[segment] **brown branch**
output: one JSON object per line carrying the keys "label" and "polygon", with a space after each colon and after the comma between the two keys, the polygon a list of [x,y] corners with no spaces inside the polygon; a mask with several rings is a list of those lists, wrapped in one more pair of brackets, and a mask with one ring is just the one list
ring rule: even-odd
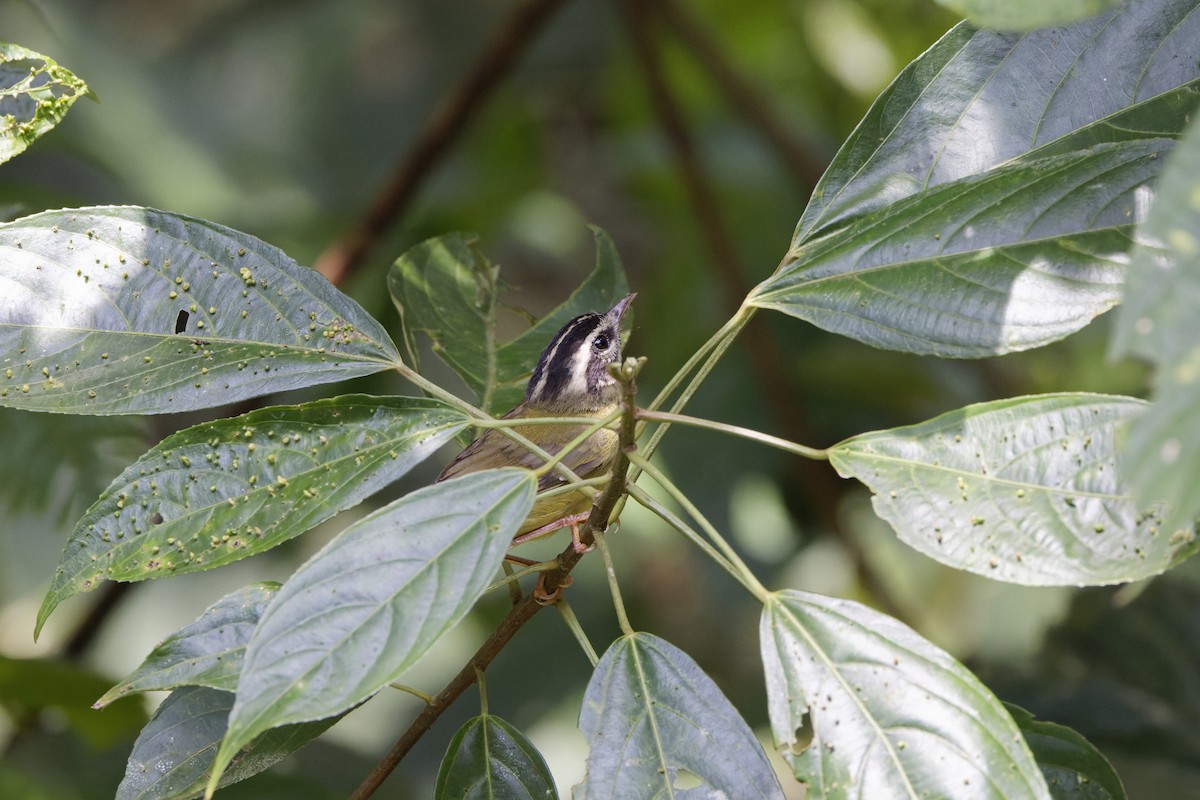
{"label": "brown branch", "polygon": [[[350,797],[350,800],[366,800],[373,795],[411,749],[458,697],[477,681],[478,677],[517,633],[544,605],[531,593],[513,607],[483,644],[455,676],[426,706]],[[619,450],[610,481],[595,500],[587,522],[579,535],[584,544],[592,545],[597,531],[603,531],[612,512],[625,490],[629,462],[627,453],[634,448],[636,377],[645,359],[629,359],[612,370],[624,388]],[[558,557],[559,567],[543,573],[541,582],[547,594],[552,595],[569,585],[569,575],[582,557],[571,544]]]}
{"label": "brown branch", "polygon": [[793,133],[775,112],[771,104],[759,89],[736,69],[725,55],[717,41],[696,17],[676,0],[652,0],[663,18],[674,30],[680,40],[692,53],[699,66],[706,70],[723,93],[727,101],[757,127],[776,150],[800,184],[809,190],[816,185],[826,166],[825,160],[811,155],[809,146]]}
{"label": "brown branch", "polygon": [[336,285],[359,265],[393,221],[403,214],[424,180],[445,155],[473,117],[483,106],[548,20],[565,0],[522,0],[496,30],[471,70],[439,107],[390,179],[377,196],[357,226],[328,247],[316,260],[314,268]]}
{"label": "brown branch", "polygon": [[[697,217],[701,234],[705,237],[731,312],[736,312],[750,289],[740,259],[717,202],[716,194],[705,173],[682,112],[667,83],[653,38],[651,11],[641,0],[621,0],[632,44],[661,127],[675,157],[682,182]],[[785,438],[798,442],[815,441],[801,404],[782,367],[785,363],[777,343],[763,324],[764,320],[758,318],[745,327],[743,343],[753,373],[773,414],[784,428]],[[858,576],[885,612],[899,617],[902,609],[892,598],[886,586],[867,561],[858,541],[842,529],[838,516],[837,501],[842,491],[839,480],[823,465],[807,461],[796,461],[793,467],[797,492],[824,527],[838,536],[855,563]]]}

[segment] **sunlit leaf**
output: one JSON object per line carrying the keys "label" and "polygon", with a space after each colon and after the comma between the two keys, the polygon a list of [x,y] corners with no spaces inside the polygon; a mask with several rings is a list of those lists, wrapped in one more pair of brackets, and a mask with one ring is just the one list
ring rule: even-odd
{"label": "sunlit leaf", "polygon": [[1035,719],[1028,711],[1010,704],[1004,704],[1024,736],[1042,772],[1054,800],[1125,800],[1126,796],[1121,781],[1106,758],[1080,734],[1066,726]]}
{"label": "sunlit leaf", "polygon": [[205,686],[230,692],[234,691],[242,664],[245,647],[267,603],[278,591],[279,583],[264,582],[245,587],[227,595],[205,611],[198,619],[167,638],[153,650],[136,670],[104,694],[94,705],[99,708],[127,694],[156,690],[165,690],[187,685]]}
{"label": "sunlit leaf", "polygon": [[453,737],[441,764],[434,795],[436,800],[557,800],[558,796],[551,773],[543,757],[521,732],[505,721],[493,715],[483,715],[469,720]]}
{"label": "sunlit leaf", "polygon": [[942,4],[965,16],[977,26],[1005,30],[1030,30],[1075,22],[1092,16],[1116,4],[1119,0],[1056,0],[1049,2],[1042,0],[937,0]]}
{"label": "sunlit leaf", "polygon": [[31,143],[58,124],[76,100],[91,92],[83,81],[49,57],[14,44],[0,42],[0,163],[7,161],[25,150]]}
{"label": "sunlit leaf", "polygon": [[266,730],[287,724],[331,717],[359,703],[402,674],[447,630],[461,620],[495,575],[512,538],[531,509],[537,481],[531,471],[510,468],[475,473],[420,489],[368,516],[343,532],[295,572],[268,606],[247,647],[228,732],[216,761],[218,775],[236,752]]}
{"label": "sunlit leaf", "polygon": [[751,305],[776,309],[877,347],[950,357],[982,357],[1040,346],[1070,334],[1117,303],[1136,224],[1145,216],[1163,160],[1192,113],[1200,77],[1200,19],[1193,0],[1145,0],[1061,29],[1005,34],[958,26],[906,69],[880,97],[831,164],[799,222],[791,249],[776,272],[749,295]]}
{"label": "sunlit leaf", "polygon": [[834,800],[857,798],[886,798],[894,800],[926,798],[1047,800],[1051,797],[1038,767],[1010,715],[980,681],[957,661],[898,621],[853,602],[797,591],[775,593],[764,608],[760,631],[770,718],[776,744],[812,797]]}
{"label": "sunlit leaf", "polygon": [[916,425],[862,434],[831,447],[830,460],[842,476],[858,478],[872,490],[875,512],[891,524],[903,541],[943,563],[1005,581],[1038,585],[1102,584],[1131,581],[1159,573],[1198,549],[1194,529],[1171,531],[1161,527],[1161,508],[1140,506],[1131,497],[1117,465],[1115,435],[1119,426],[1143,411],[1144,402],[1130,398],[1088,394],[1058,394],[1002,400],[968,406]]}
{"label": "sunlit leaf", "polygon": [[293,406],[271,407],[189,428],[167,437],[121,474],[79,521],[65,549],[39,615],[37,630],[58,604],[76,593],[93,590],[105,580],[135,581],[208,569],[267,550],[350,508],[419,464],[467,424],[467,416],[437,400],[350,395]]}
{"label": "sunlit leaf", "polygon": [[579,724],[589,743],[586,778],[574,793],[575,799],[704,797],[783,798],[782,790],[760,744],[740,715],[715,684],[688,655],[662,639],[649,634],[637,633],[617,639],[599,662],[586,690]]}
{"label": "sunlit leaf", "polygon": [[561,326],[582,313],[607,310],[629,292],[624,271],[610,237],[595,227],[597,266],[567,300],[510,342],[500,342],[497,331],[502,285],[498,269],[478,250],[476,237],[465,234],[451,234],[431,239],[407,251],[397,261],[388,275],[389,289],[402,318],[411,358],[415,356],[415,337],[418,332],[432,339],[434,352],[458,373],[486,410],[500,413],[518,403],[538,356]]}
{"label": "sunlit leaf", "polygon": [[1116,353],[1132,352],[1155,363],[1158,367],[1153,403],[1129,425],[1123,458],[1133,494],[1145,502],[1164,502],[1169,510],[1163,524],[1170,530],[1186,526],[1200,515],[1200,494],[1195,490],[1200,476],[1200,324],[1196,321],[1200,302],[1200,125],[1194,125],[1168,160],[1158,195],[1141,230],[1148,243],[1134,250],[1125,300],[1112,334]]}
{"label": "sunlit leaf", "polygon": [[[136,741],[127,763],[125,776],[118,788],[115,800],[183,800],[202,796],[210,775],[215,754],[225,732],[228,715],[234,701],[233,693],[199,686],[177,689],[161,704]],[[340,717],[285,726],[264,733],[245,750],[237,755],[220,779],[219,786],[226,786],[264,771],[299,749],[333,725]]]}
{"label": "sunlit leaf", "polygon": [[0,404],[33,410],[89,414],[163,413],[210,407],[260,395],[364,375],[393,367],[400,359],[384,329],[359,306],[315,272],[299,266],[278,249],[251,236],[204,220],[138,207],[99,207],[36,214],[0,226]]}

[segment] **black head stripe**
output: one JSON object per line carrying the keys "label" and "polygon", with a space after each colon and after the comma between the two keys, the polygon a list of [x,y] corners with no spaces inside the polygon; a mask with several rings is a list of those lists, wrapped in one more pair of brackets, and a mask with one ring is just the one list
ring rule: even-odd
{"label": "black head stripe", "polygon": [[589,313],[576,318],[567,323],[556,335],[541,355],[527,387],[526,400],[543,399],[550,399],[558,397],[570,382],[572,361],[581,344],[597,329],[603,318],[601,314]]}

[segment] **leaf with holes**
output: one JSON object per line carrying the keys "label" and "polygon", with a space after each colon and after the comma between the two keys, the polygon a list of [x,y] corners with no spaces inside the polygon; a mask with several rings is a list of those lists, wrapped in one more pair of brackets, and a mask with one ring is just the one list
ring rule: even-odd
{"label": "leaf with holes", "polygon": [[315,272],[299,266],[278,249],[244,233],[195,218],[138,207],[101,207],[39,213],[0,226],[0,404],[31,410],[84,414],[139,414],[177,412],[226,404],[255,396],[351,378],[395,367],[400,359],[384,329],[359,306]]}
{"label": "leaf with holes", "polygon": [[1162,526],[1162,507],[1139,505],[1130,495],[1117,463],[1116,434],[1121,425],[1140,414],[1146,405],[1137,399],[1093,394],[1061,394],[1017,398],[972,405],[916,425],[857,435],[829,449],[830,461],[842,476],[856,478],[872,489],[875,512],[890,523],[904,542],[941,562],[1000,580],[1033,585],[1091,585],[1132,581],[1160,573],[1200,548],[1193,528],[1170,530]]}
{"label": "leaf with holes", "polygon": [[783,799],[782,790],[760,744],[740,715],[715,684],[685,652],[651,634],[637,633],[617,639],[600,660],[586,690],[579,722],[589,744],[586,778],[574,791],[576,800],[610,798],[730,797]]}
{"label": "leaf with holes", "polygon": [[807,783],[809,796],[833,800],[856,798],[888,798],[892,800],[944,797],[959,800],[1047,800],[1051,797],[1037,765],[1014,721],[995,697],[964,666],[896,620],[853,602],[797,591],[774,593],[764,607],[760,631],[769,713],[775,741],[798,779]]}
{"label": "leaf with holes", "polygon": [[460,621],[493,578],[514,535],[531,510],[537,482],[531,471],[509,468],[474,473],[417,490],[352,525],[297,570],[269,604],[247,647],[227,734],[218,754],[210,790],[235,753],[265,731],[283,725],[326,718],[347,710],[399,677],[445,632]]}
{"label": "leaf with holes", "polygon": [[484,714],[468,721],[453,737],[441,764],[435,789],[434,800],[559,800],[553,778],[543,757],[521,732],[499,717]]}
{"label": "leaf with holes", "polygon": [[[201,796],[211,773],[214,755],[225,732],[228,715],[234,701],[233,693],[206,687],[190,686],[174,690],[162,703],[137,738],[127,762],[125,776],[117,790],[116,800],[187,800]],[[220,780],[219,786],[224,787],[264,771],[313,740],[339,720],[340,716],[328,719],[285,726],[266,732],[239,754]]]}
{"label": "leaf with holes", "polygon": [[246,644],[266,605],[279,589],[279,583],[264,582],[248,586],[227,595],[205,611],[198,619],[167,638],[153,650],[136,670],[104,694],[93,706],[100,708],[125,695],[141,692],[172,689],[189,685],[205,686],[230,692],[235,690]]}
{"label": "leaf with holes", "polygon": [[433,238],[405,252],[389,272],[388,287],[402,318],[410,358],[415,358],[417,332],[432,339],[434,352],[460,375],[486,411],[503,412],[518,403],[536,360],[556,332],[571,319],[586,312],[607,310],[629,292],[622,265],[610,237],[595,227],[597,259],[595,268],[565,302],[509,342],[500,343],[497,331],[501,282],[498,269],[479,252],[476,237],[459,233]]}
{"label": "leaf with holes", "polygon": [[1200,327],[1195,318],[1200,303],[1200,170],[1200,125],[1193,124],[1185,138],[1167,160],[1167,171],[1141,233],[1150,243],[1135,249],[1125,299],[1113,331],[1113,350],[1119,354],[1134,353],[1158,365],[1153,402],[1129,426],[1122,459],[1134,494],[1144,503],[1163,502],[1169,510],[1163,524],[1169,531],[1189,526],[1200,514],[1200,494],[1195,490],[1200,473]]}
{"label": "leaf with holes", "polygon": [[1071,728],[1054,723],[1036,720],[1030,712],[1006,702],[1005,707],[1016,722],[1039,765],[1054,800],[1127,800],[1121,781],[1109,762],[1091,743]]}
{"label": "leaf with holes", "polygon": [[92,94],[83,81],[49,57],[14,44],[0,42],[0,164],[26,150],[34,141],[57,125],[77,99]]}
{"label": "leaf with holes", "polygon": [[880,97],[827,169],[799,223],[790,250],[775,273],[751,292],[749,304],[780,311],[877,347],[949,357],[982,357],[1042,346],[1072,333],[1118,302],[1137,223],[1143,218],[1166,155],[1187,124],[1200,83],[1200,22],[1195,0],[1146,0],[1118,5],[1100,16],[1058,29],[1009,34],[957,26],[906,69]]}
{"label": "leaf with holes", "polygon": [[408,472],[469,424],[466,415],[437,400],[350,395],[293,406],[271,407],[189,428],[167,437],[121,474],[80,520],[66,546],[38,617],[37,632],[57,605],[74,594],[92,590],[106,580],[135,581],[204,570],[256,554],[288,540],[351,507]]}

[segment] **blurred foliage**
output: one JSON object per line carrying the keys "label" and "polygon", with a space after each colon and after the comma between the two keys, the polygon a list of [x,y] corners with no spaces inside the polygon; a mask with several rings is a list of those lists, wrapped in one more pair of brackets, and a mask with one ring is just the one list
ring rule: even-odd
{"label": "blurred foliage", "polygon": [[[102,102],[78,104],[59,127],[0,170],[0,215],[7,219],[54,207],[132,202],[201,217],[257,235],[307,265],[357,220],[510,5],[481,0],[360,3],[114,0],[0,0],[4,38],[48,55],[83,79]],[[419,193],[416,202],[343,288],[400,336],[384,283],[388,266],[406,247],[447,230],[473,230],[514,289],[506,302],[542,314],[564,300],[594,264],[590,222],[611,233],[640,299],[629,353],[650,356],[641,389],[649,397],[741,301],[723,289],[612,3],[567,2]],[[1134,800],[1198,797],[1196,583],[1159,581],[1122,609],[1112,604],[1129,590],[1079,592],[1064,619],[1067,590],[1020,589],[953,572],[903,549],[864,514],[865,490],[837,481],[828,495],[806,491],[789,459],[741,441],[721,440],[721,459],[713,459],[714,435],[678,431],[663,444],[662,465],[722,530],[731,530],[765,583],[875,601],[845,544],[817,520],[840,517],[898,600],[905,620],[974,668],[1001,695],[1047,720],[1074,726],[1112,758]],[[931,0],[796,0],[774,3],[699,0],[684,6],[713,34],[729,61],[757,86],[815,161],[825,164],[887,82],[957,20]],[[777,345],[790,406],[809,423],[810,445],[823,446],[863,431],[915,422],[970,402],[1064,389],[1144,394],[1145,370],[1134,363],[1106,364],[1107,323],[1040,350],[985,361],[951,362],[877,351],[791,319],[762,315],[754,321]],[[0,656],[54,659],[92,599],[72,601],[34,648],[33,616],[74,517],[141,451],[198,416],[135,421],[1,413]],[[647,515],[630,510],[615,548],[631,614],[640,630],[665,633],[701,664],[760,734],[767,724],[752,598]],[[683,41],[659,26],[667,79],[681,102],[751,285],[780,261],[809,193],[756,128],[736,112]],[[586,750],[576,717],[588,663],[559,619],[544,613],[529,626],[488,672],[491,710],[527,733],[548,760],[560,787],[580,780]],[[133,740],[110,712],[91,712],[122,744],[92,743],[59,713],[24,709],[0,717],[0,797],[111,798]],[[255,580],[285,577],[344,521],[234,569],[135,589],[84,656],[84,670],[127,674],[159,639],[193,619],[220,594]],[[227,791],[228,797],[345,797],[416,712],[412,698],[382,697],[266,776]],[[695,399],[691,413],[769,431],[780,429],[744,356],[735,350]],[[446,644],[402,680],[435,692],[447,677],[434,664],[464,659],[505,610],[505,597],[492,594]],[[600,650],[618,634],[603,578],[595,559],[578,570],[571,604]],[[445,740],[431,735],[419,744],[387,787],[392,797],[431,797]],[[337,390],[412,393],[392,377],[373,375]],[[438,728],[449,732],[478,712],[468,696]],[[403,489],[431,480],[438,466],[430,463],[405,480]]]}

